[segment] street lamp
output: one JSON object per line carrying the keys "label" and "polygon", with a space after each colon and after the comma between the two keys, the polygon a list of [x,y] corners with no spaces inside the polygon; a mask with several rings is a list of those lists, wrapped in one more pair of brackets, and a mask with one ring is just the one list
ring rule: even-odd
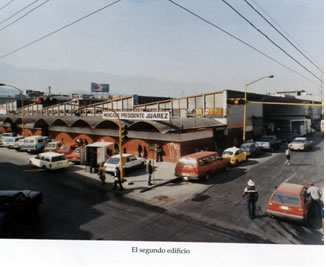
{"label": "street lamp", "polygon": [[15,89],[20,92],[21,98],[21,110],[22,126],[22,136],[24,136],[24,113],[23,98],[23,91],[20,89],[12,85],[4,84],[5,83],[0,83],[0,86],[6,87],[10,87],[14,89]]}
{"label": "street lamp", "polygon": [[268,75],[270,76],[264,76],[256,80],[245,85],[245,95],[244,99],[245,101],[244,106],[244,110],[243,127],[243,143],[245,143],[246,137],[246,120],[247,104],[247,88],[248,86],[261,80],[267,78],[271,78],[275,77],[272,75]]}

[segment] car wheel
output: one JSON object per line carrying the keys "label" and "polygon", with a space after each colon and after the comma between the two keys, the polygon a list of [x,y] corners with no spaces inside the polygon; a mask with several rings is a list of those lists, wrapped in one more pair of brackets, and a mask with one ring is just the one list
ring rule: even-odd
{"label": "car wheel", "polygon": [[239,161],[237,160],[236,159],[235,166],[239,166]]}
{"label": "car wheel", "polygon": [[230,165],[231,164],[227,163],[224,169],[224,171],[228,171],[230,169]]}
{"label": "car wheel", "polygon": [[204,177],[205,182],[206,181],[210,180],[211,176],[211,173],[209,172],[208,171]]}
{"label": "car wheel", "polygon": [[140,165],[140,168],[145,168],[145,163],[143,161]]}

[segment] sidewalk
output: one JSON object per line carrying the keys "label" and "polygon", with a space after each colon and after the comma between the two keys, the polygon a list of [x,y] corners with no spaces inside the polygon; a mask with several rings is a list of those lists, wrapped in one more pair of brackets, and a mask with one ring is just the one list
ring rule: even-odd
{"label": "sidewalk", "polygon": [[[155,162],[155,171],[152,177],[152,186],[148,186],[147,182],[148,176],[145,169],[140,169],[134,170],[125,176],[126,181],[123,184],[124,190],[120,192],[119,188],[115,191],[129,199],[131,199],[151,205],[157,206],[162,208],[166,208],[182,202],[205,190],[209,186],[204,184],[184,182],[177,179],[174,174],[175,163],[165,162]],[[89,173],[89,170],[85,171],[85,166],[75,165],[74,166],[76,170],[75,172],[85,177],[99,181],[99,186],[101,186],[101,182],[97,174]],[[109,191],[114,192],[113,187],[114,177],[110,174],[106,173],[106,183],[103,187]]]}

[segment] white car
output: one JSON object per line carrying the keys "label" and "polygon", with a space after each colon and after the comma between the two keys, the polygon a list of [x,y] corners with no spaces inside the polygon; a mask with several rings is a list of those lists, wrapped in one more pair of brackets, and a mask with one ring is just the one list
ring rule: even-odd
{"label": "white car", "polygon": [[[123,154],[122,157],[125,158],[124,165],[123,163],[123,168],[124,174],[132,169],[145,167],[145,159],[143,158],[138,158],[130,154]],[[104,163],[104,167],[106,172],[114,173],[116,169],[116,167],[120,167],[120,154],[119,156],[118,154],[111,157]]]}
{"label": "white car", "polygon": [[35,166],[40,168],[44,168],[50,170],[54,170],[59,169],[66,168],[70,166],[69,162],[64,154],[57,153],[53,152],[44,152],[46,153],[41,153],[29,159],[29,163],[31,166]]}
{"label": "white car", "polygon": [[9,137],[5,138],[4,144],[3,145],[10,149],[14,148],[15,143],[19,141],[20,140],[24,139],[24,137],[22,136],[17,136],[15,137]]}
{"label": "white car", "polygon": [[313,145],[313,142],[309,140],[305,137],[298,137],[294,139],[293,140],[288,146],[291,150],[300,150],[304,151],[311,150]]}

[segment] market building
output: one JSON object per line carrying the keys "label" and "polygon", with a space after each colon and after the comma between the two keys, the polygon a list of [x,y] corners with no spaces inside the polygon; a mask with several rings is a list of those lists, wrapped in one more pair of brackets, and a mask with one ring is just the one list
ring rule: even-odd
{"label": "market building", "polygon": [[[183,155],[202,150],[221,151],[230,146],[239,146],[243,143],[244,104],[232,102],[233,99],[244,99],[244,92],[229,90],[223,90],[179,98],[160,98],[136,95],[114,98],[99,102],[89,104],[80,102],[69,101],[45,107],[40,106],[36,103],[17,109],[16,114],[8,114],[0,115],[0,131],[14,131],[25,136],[36,135],[44,135],[54,139],[60,140],[67,144],[73,143],[80,138],[90,143],[100,141],[106,141],[119,143],[119,123],[117,119],[104,117],[105,112],[137,112],[141,113],[152,112],[168,112],[168,120],[121,119],[121,123],[128,131],[128,139],[123,145],[123,151],[137,155],[139,144],[142,148],[142,155],[148,158],[155,158],[154,148],[159,147],[162,152],[163,160],[175,162]],[[247,98],[248,102],[246,106],[246,140],[255,139],[264,134],[287,134],[292,131],[291,126],[291,121],[316,121],[321,119],[321,107],[297,105],[280,105],[279,103],[306,104],[312,101],[293,98],[248,93]]]}

